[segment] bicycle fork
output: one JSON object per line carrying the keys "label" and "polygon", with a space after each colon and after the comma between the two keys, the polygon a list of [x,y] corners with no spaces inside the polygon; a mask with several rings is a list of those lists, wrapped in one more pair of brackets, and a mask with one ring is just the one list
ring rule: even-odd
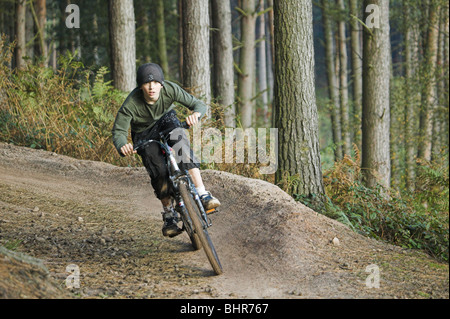
{"label": "bicycle fork", "polygon": [[189,177],[189,173],[186,171],[185,173],[187,177],[188,176],[187,180],[189,192],[191,193],[198,208],[201,215],[201,220],[203,220],[203,228],[205,229],[212,226],[212,224],[205,211],[202,203],[195,187],[195,186],[192,181]]}
{"label": "bicycle fork", "polygon": [[[205,211],[202,203],[194,185],[191,179],[188,171],[185,171],[186,181],[188,185],[189,192],[192,194],[201,214],[201,218],[204,222],[204,227],[205,229],[212,226],[212,224]],[[167,155],[169,160],[173,175],[174,175],[172,182],[175,183],[175,180],[179,179],[182,174],[177,162],[172,152],[169,152]],[[184,206],[183,199],[179,197],[178,204],[182,210]],[[171,150],[170,148],[167,149]],[[168,145],[165,146],[168,147]]]}

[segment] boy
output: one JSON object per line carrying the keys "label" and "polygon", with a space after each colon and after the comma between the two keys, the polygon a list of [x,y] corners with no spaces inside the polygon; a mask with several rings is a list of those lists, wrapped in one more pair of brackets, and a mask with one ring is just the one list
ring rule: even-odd
{"label": "boy", "polygon": [[[131,92],[119,110],[116,117],[112,131],[113,143],[121,156],[126,156],[134,154],[133,145],[127,142],[128,130],[131,126],[133,144],[138,144],[149,139],[159,139],[159,132],[171,128],[175,129],[181,125],[175,114],[173,102],[178,102],[193,111],[193,115],[187,116],[186,121],[189,126],[197,124],[200,117],[204,115],[207,108],[205,104],[188,93],[175,83],[164,81],[163,71],[159,65],[152,63],[148,63],[139,67],[137,73],[137,81],[138,87]],[[183,231],[176,225],[174,208],[172,206],[168,181],[168,172],[160,146],[156,143],[151,143],[146,147],[138,152],[150,177],[156,195],[163,205],[163,219],[164,223],[162,231],[164,236],[174,237]],[[189,171],[206,211],[220,206],[220,202],[206,190],[201,177],[198,162],[194,156],[186,136],[183,134],[178,136],[178,140],[169,139],[169,145],[172,146],[176,143],[182,143],[181,151],[186,149],[190,151],[175,155],[181,156],[180,169]]]}

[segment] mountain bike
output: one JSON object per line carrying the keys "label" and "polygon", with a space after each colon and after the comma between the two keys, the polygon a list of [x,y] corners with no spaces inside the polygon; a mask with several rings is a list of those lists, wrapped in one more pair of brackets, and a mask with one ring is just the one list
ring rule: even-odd
{"label": "mountain bike", "polygon": [[[167,136],[174,128],[159,133],[161,140],[147,140],[133,147],[136,151],[145,147],[151,143],[158,143],[160,146],[165,157],[169,174],[169,182],[172,192],[172,202],[178,215],[176,216],[177,222],[182,221],[182,230],[186,231],[195,250],[200,250],[202,247],[216,275],[223,274],[223,269],[216,251],[207,229],[212,226],[209,215],[216,211],[213,210],[206,212],[201,202],[200,198],[188,170],[181,171],[176,160],[172,149],[168,144]],[[184,122],[180,126],[185,129],[189,128],[188,123]]]}

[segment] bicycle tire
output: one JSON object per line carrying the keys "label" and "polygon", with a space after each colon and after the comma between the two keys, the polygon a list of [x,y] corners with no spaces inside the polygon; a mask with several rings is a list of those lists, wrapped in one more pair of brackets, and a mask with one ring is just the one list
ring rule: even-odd
{"label": "bicycle tire", "polygon": [[[188,221],[189,216],[184,216],[187,214],[180,214],[183,224],[185,230],[190,239],[192,246],[195,251],[199,250],[202,248],[202,244],[198,236],[193,229],[193,227],[193,223],[189,220]],[[192,228],[192,229],[188,229],[191,228]]]}
{"label": "bicycle tire", "polygon": [[216,251],[208,232],[207,229],[204,228],[200,218],[200,212],[191,193],[188,191],[187,186],[184,182],[180,182],[180,192],[185,204],[187,210],[193,223],[194,231],[198,236],[202,245],[206,255],[216,275],[219,275],[223,273],[223,270]]}

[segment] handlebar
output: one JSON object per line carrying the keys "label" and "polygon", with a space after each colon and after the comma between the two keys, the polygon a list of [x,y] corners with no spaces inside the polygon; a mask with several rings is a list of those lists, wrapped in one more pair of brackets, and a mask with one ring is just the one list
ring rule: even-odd
{"label": "handlebar", "polygon": [[[152,140],[148,140],[144,142],[133,147],[133,148],[135,151],[144,146],[147,145],[152,142],[158,142],[160,141]],[[166,137],[165,136],[176,128],[170,128],[160,132],[160,136],[162,137]],[[186,121],[183,121],[180,126],[181,128],[185,129],[189,129],[190,127],[187,123]],[[199,119],[200,121],[200,116]]]}

